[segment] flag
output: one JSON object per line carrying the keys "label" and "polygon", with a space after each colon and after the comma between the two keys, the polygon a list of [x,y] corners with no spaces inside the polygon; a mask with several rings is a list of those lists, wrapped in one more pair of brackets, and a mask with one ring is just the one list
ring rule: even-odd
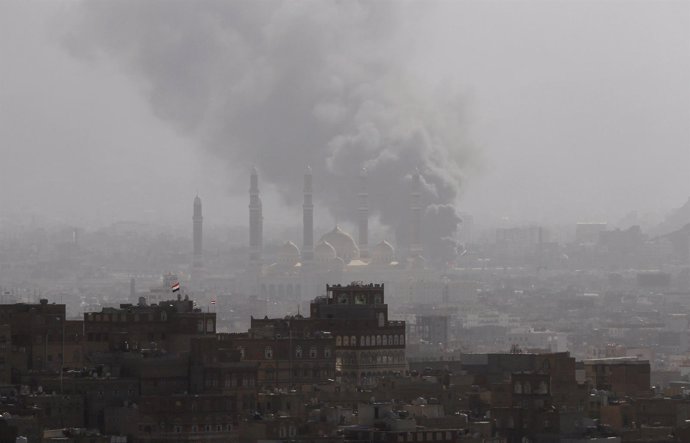
{"label": "flag", "polygon": [[179,282],[175,282],[171,287],[172,292],[178,292],[180,289],[180,284]]}

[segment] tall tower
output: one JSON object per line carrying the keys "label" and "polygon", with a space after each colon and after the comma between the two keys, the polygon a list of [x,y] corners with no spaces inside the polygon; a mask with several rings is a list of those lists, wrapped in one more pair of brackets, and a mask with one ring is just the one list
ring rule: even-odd
{"label": "tall tower", "polygon": [[421,240],[422,209],[421,198],[421,175],[418,169],[416,169],[412,181],[411,204],[411,213],[410,242],[409,251],[411,257],[422,255],[423,251]]}
{"label": "tall tower", "polygon": [[313,203],[312,173],[311,169],[308,165],[304,177],[304,182],[303,219],[303,236],[302,259],[303,262],[311,262],[313,259],[314,246],[313,237],[313,212],[314,208]]}
{"label": "tall tower", "polygon": [[263,233],[263,223],[262,206],[258,183],[258,174],[256,168],[252,168],[250,179],[250,185],[249,194],[250,198],[249,209],[249,230],[250,266],[255,269],[260,268],[262,263]]}
{"label": "tall tower", "polygon": [[369,258],[368,241],[368,222],[369,216],[368,197],[367,176],[367,172],[365,168],[362,168],[359,178],[360,179],[359,184],[360,186],[358,196],[358,244],[360,251],[360,257],[365,258]]}
{"label": "tall tower", "polygon": [[192,281],[192,286],[199,288],[203,285],[201,285],[203,262],[203,228],[202,205],[201,198],[197,195],[194,199],[193,204],[193,248],[192,271],[191,275]]}

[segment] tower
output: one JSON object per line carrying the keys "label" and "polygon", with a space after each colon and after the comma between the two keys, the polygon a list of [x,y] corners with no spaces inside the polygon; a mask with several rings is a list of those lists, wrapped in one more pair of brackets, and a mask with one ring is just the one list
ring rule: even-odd
{"label": "tower", "polygon": [[309,262],[313,261],[314,246],[313,239],[313,200],[312,177],[311,168],[308,166],[304,176],[304,182],[303,219],[303,236],[302,259],[303,262]]}
{"label": "tower", "polygon": [[358,245],[360,252],[360,258],[369,258],[368,243],[368,222],[369,216],[368,197],[367,176],[367,172],[365,168],[362,168],[359,178],[358,209]]}
{"label": "tower", "polygon": [[411,214],[410,241],[409,252],[411,257],[419,256],[422,255],[423,251],[421,240],[422,207],[421,202],[421,175],[418,168],[413,175],[412,181],[411,204]]}
{"label": "tower", "polygon": [[194,199],[193,204],[193,248],[192,271],[191,275],[192,281],[192,286],[199,288],[201,287],[202,272],[203,264],[203,228],[202,205],[201,198],[197,195]]}
{"label": "tower", "polygon": [[252,168],[250,179],[250,185],[249,194],[250,198],[249,209],[249,231],[250,266],[255,269],[260,269],[262,262],[263,234],[263,225],[262,206],[258,183],[258,174],[256,168]]}

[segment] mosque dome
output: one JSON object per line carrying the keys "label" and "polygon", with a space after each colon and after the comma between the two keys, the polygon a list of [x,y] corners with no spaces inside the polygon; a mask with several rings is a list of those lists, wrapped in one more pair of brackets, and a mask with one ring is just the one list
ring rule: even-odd
{"label": "mosque dome", "polygon": [[323,235],[320,240],[328,243],[334,247],[336,252],[337,257],[341,258],[346,265],[352,260],[359,259],[359,249],[352,236],[345,232],[337,224],[333,230]]}
{"label": "mosque dome", "polygon": [[286,241],[280,248],[278,253],[279,259],[282,264],[294,266],[299,262],[300,254],[299,248],[291,241]]}
{"label": "mosque dome", "polygon": [[379,264],[387,264],[392,262],[394,258],[394,249],[392,245],[388,242],[384,240],[377,244],[372,250],[372,262]]}
{"label": "mosque dome", "polygon": [[321,240],[315,247],[314,251],[314,255],[317,261],[322,262],[327,262],[332,260],[336,258],[337,254],[336,249],[328,242]]}

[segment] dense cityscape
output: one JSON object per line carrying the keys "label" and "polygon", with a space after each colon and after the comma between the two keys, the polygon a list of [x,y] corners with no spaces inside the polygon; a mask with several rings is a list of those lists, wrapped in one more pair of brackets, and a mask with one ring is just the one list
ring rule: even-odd
{"label": "dense cityscape", "polygon": [[575,0],[0,0],[0,345],[0,443],[690,443],[690,20],[689,0],[579,1]]}
{"label": "dense cityscape", "polygon": [[[559,243],[544,226],[495,228],[493,239],[473,238],[471,217],[466,214],[455,260],[442,263],[424,259],[422,202],[417,187],[424,177],[416,171],[410,179],[408,238],[370,244],[370,217],[365,172],[358,177],[357,241],[338,224],[314,243],[313,177],[310,168],[304,175],[301,249],[292,240],[263,242],[263,209],[257,169],[249,174],[249,222],[246,246],[204,239],[202,200],[196,195],[190,211],[192,222],[187,239],[149,234],[145,225],[117,225],[95,232],[78,229],[41,230],[41,235],[24,227],[4,231],[0,277],[4,283],[2,305],[2,440],[101,442],[224,441],[385,442],[686,441],[690,438],[690,361],[688,357],[690,274],[690,202],[674,212],[649,235],[636,226],[611,228],[605,223],[573,223],[571,241]],[[397,252],[392,243],[405,245]]]}

